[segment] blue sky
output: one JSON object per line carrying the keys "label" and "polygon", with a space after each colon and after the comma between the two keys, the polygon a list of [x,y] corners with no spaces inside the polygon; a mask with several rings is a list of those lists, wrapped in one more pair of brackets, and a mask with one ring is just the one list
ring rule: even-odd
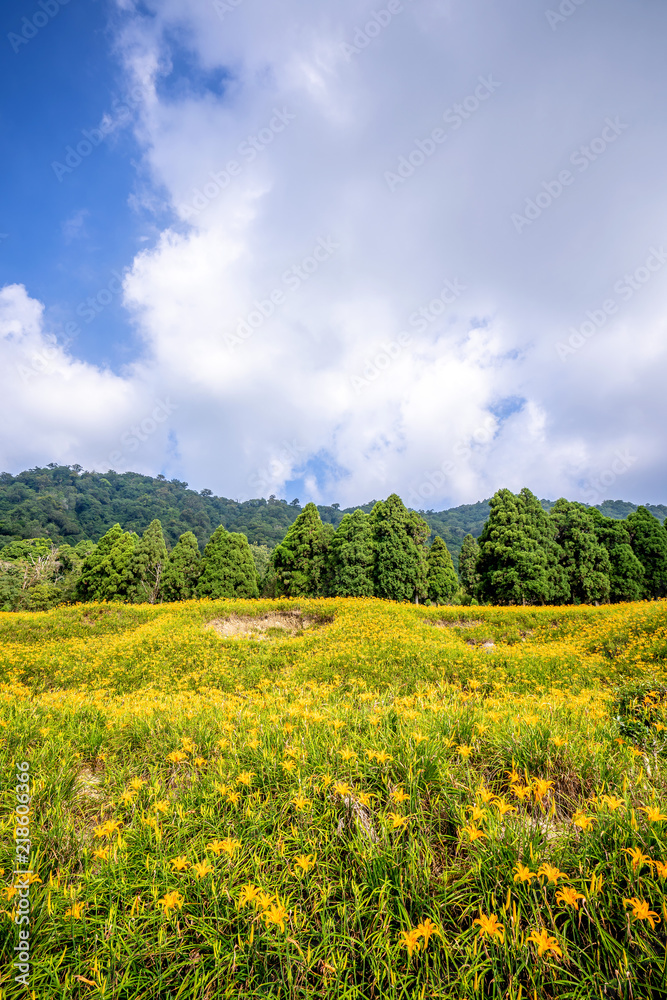
{"label": "blue sky", "polygon": [[0,248],[0,283],[23,283],[46,306],[49,323],[64,341],[66,324],[75,322],[81,332],[73,338],[72,349],[82,359],[115,367],[129,359],[135,349],[132,327],[122,309],[119,296],[90,323],[75,313],[78,305],[108,285],[114,269],[123,271],[151,226],[127,208],[136,173],[131,162],[139,156],[131,131],[126,129],[100,145],[78,168],[58,180],[51,163],[63,160],[66,147],[83,140],[82,130],[93,128],[110,109],[113,96],[122,94],[118,61],[113,55],[112,6],[103,0],[72,0],[25,44],[10,41],[9,34],[22,35],[22,18],[40,10],[39,5],[9,0],[0,13],[0,36],[3,45],[0,72],[4,180],[0,197],[1,230],[9,235]]}
{"label": "blue sky", "polygon": [[347,0],[217,3],[206,0],[43,0],[8,0],[0,12],[3,178],[0,198],[0,466],[10,472],[51,461],[166,474],[235,498],[275,494],[349,504],[399,491],[412,505],[437,508],[480,499],[502,486],[598,502],[607,497],[664,503],[667,197],[664,174],[667,10],[659,0],[505,3],[502,10],[490,0]]}

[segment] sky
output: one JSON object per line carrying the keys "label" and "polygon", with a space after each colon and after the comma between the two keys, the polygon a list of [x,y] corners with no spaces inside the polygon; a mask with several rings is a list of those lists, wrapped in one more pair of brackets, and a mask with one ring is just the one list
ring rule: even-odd
{"label": "sky", "polygon": [[5,0],[0,13],[0,133],[3,183],[0,187],[0,470],[10,472],[55,463],[165,475],[237,500],[269,495],[348,506],[398,493],[411,508],[435,510],[484,499],[501,487],[588,502],[666,503],[667,189],[664,182],[667,6],[658,0],[404,0]]}

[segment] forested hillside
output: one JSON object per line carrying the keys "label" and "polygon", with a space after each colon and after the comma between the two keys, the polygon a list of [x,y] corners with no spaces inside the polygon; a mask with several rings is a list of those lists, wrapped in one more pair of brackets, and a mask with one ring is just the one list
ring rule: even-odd
{"label": "forested hillside", "polygon": [[[27,538],[49,538],[57,545],[64,543],[74,545],[85,539],[96,542],[117,522],[126,530],[140,535],[155,518],[160,520],[168,544],[173,547],[184,532],[193,531],[202,550],[220,523],[229,531],[244,533],[251,544],[274,547],[280,543],[302,509],[298,502],[290,502],[272,497],[241,502],[213,495],[210,490],[194,491],[184,482],[134,473],[85,473],[80,466],[51,465],[13,475],[0,473],[0,547],[12,541]],[[433,532],[444,539],[456,563],[465,534],[479,536],[490,513],[489,500],[441,511],[419,511]],[[597,508],[607,517],[622,519],[637,509],[637,504],[621,501],[606,501]],[[322,521],[337,527],[345,514],[357,508],[342,509],[335,505],[318,507]],[[667,515],[667,505],[646,506],[662,523]],[[360,507],[368,514],[373,507],[375,500]],[[553,501],[542,500],[541,504],[548,511],[553,505]]]}

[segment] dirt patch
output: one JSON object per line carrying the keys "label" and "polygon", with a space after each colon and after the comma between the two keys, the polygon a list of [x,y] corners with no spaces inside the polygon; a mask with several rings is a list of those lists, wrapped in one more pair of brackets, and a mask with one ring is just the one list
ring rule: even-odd
{"label": "dirt patch", "polygon": [[76,779],[75,791],[78,799],[86,799],[93,802],[101,801],[104,797],[103,789],[99,787],[102,782],[103,774],[97,774],[88,767],[84,767],[79,772]]}
{"label": "dirt patch", "polygon": [[225,638],[251,638],[260,640],[298,635],[307,630],[328,623],[328,621],[305,615],[296,610],[291,612],[280,612],[270,613],[260,616],[242,616],[232,615],[225,619],[216,619],[207,623],[206,628],[212,629],[219,635]]}

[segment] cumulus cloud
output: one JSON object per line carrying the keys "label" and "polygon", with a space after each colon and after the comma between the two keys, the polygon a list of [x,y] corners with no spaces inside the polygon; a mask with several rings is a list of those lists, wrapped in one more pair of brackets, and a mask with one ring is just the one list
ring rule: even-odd
{"label": "cumulus cloud", "polygon": [[[414,506],[435,507],[479,499],[503,485],[590,500],[593,488],[639,500],[664,500],[667,483],[660,456],[665,418],[664,363],[665,214],[660,95],[666,72],[660,44],[667,13],[651,1],[582,6],[563,24],[512,0],[500,11],[484,0],[409,0],[384,6],[360,0],[318,6],[300,0],[189,4],[184,0],[123,4],[117,45],[128,84],[145,94],[134,126],[145,155],[141,168],[145,203],[158,194],[174,213],[172,225],[131,263],[123,292],[128,314],[143,342],[142,361],[115,377],[60,353],[46,390],[55,417],[45,422],[43,396],[28,453],[85,463],[88,455],[125,468],[166,469],[195,485],[240,498],[282,492],[294,482],[301,498],[356,503],[397,490]],[[14,286],[2,298],[29,340],[44,341],[39,306]],[[172,400],[172,412],[133,451],[114,445],[139,419],[148,422],[156,398]],[[38,379],[15,383],[16,413],[31,412]],[[23,464],[20,437],[6,462]],[[17,349],[5,335],[2,350]]]}

